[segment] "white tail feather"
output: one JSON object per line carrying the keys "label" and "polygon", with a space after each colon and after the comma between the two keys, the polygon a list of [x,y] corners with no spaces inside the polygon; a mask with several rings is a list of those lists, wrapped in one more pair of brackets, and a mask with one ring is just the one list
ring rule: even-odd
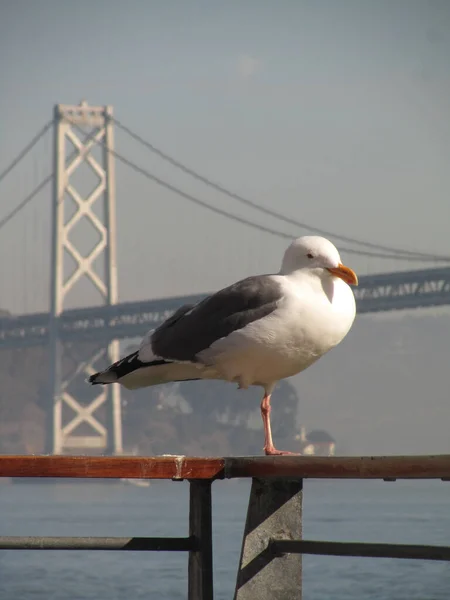
{"label": "white tail feather", "polygon": [[216,378],[216,373],[211,369],[206,369],[203,365],[191,363],[167,363],[142,367],[122,377],[117,381],[127,389],[131,390],[170,382],[194,379],[212,379]]}

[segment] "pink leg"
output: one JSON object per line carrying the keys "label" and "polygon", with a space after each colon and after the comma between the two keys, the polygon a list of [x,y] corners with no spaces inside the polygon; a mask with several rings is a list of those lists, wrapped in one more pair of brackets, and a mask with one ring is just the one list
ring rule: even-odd
{"label": "pink leg", "polygon": [[261,413],[264,427],[265,441],[264,447],[264,451],[266,455],[296,455],[297,453],[287,451],[283,451],[277,450],[274,446],[272,438],[270,418],[271,409],[270,400],[272,395],[265,393],[261,403]]}

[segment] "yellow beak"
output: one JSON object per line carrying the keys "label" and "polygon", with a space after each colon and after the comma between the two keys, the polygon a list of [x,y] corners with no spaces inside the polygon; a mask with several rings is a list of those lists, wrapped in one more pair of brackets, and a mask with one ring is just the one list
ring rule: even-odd
{"label": "yellow beak", "polygon": [[350,268],[340,263],[337,268],[328,268],[329,272],[336,276],[340,278],[348,284],[351,285],[358,285],[358,278],[354,271]]}

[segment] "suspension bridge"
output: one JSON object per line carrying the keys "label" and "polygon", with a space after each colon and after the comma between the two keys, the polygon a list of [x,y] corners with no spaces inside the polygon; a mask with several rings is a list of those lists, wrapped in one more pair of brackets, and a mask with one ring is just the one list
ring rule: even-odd
{"label": "suspension bridge", "polygon": [[[142,336],[148,329],[158,325],[180,305],[199,301],[206,293],[119,303],[117,262],[115,165],[116,161],[174,194],[224,218],[278,237],[290,239],[296,236],[266,226],[216,205],[211,204],[144,169],[114,148],[114,129],[119,129],[172,167],[259,213],[296,227],[299,235],[305,232],[322,234],[339,243],[344,253],[397,261],[401,265],[422,264],[420,269],[405,268],[397,271],[363,275],[355,292],[358,314],[422,308],[450,304],[450,257],[391,247],[333,233],[296,220],[232,192],[169,156],[116,119],[110,106],[91,106],[84,102],[79,105],[55,105],[53,117],[0,174],[0,184],[49,132],[53,132],[53,169],[0,220],[0,231],[10,224],[50,184],[52,188],[52,214],[50,243],[50,305],[48,311],[23,314],[9,314],[0,319],[0,349],[47,347],[49,355],[48,399],[52,417],[48,433],[48,453],[93,452],[123,453],[120,386],[110,386],[99,391],[80,384],[89,375],[101,368],[106,362],[119,359],[119,341]],[[89,280],[101,298],[99,305],[80,308],[66,308],[68,294],[82,280]],[[96,243],[86,251],[81,238],[72,234],[83,221],[96,231]],[[78,177],[81,165],[88,166],[96,175],[98,184],[88,193],[83,193],[82,178]],[[88,355],[76,360],[76,367],[67,372],[64,365],[66,355],[75,356],[74,347],[87,343]],[[37,226],[35,222],[24,235],[21,245],[33,243]],[[27,272],[25,279],[39,279],[39,274]],[[9,278],[3,273],[3,288]],[[40,246],[45,248],[44,234]]]}

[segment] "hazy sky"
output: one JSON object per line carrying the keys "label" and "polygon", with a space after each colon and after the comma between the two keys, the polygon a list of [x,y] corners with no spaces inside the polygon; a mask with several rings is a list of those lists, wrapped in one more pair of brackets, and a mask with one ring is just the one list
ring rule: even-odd
{"label": "hazy sky", "polygon": [[[416,249],[446,253],[448,249],[450,174],[448,159],[450,144],[450,3],[446,1],[391,0],[244,2],[78,0],[77,9],[66,0],[17,1],[0,3],[0,128],[0,166],[6,165],[50,117],[54,103],[78,103],[83,97],[93,104],[113,104],[116,117],[150,141],[207,176],[244,195],[302,220],[342,233]],[[120,298],[129,299],[213,289],[249,273],[278,269],[285,242],[209,214],[118,164],[117,183]],[[48,233],[50,186],[19,219],[1,232],[1,250],[15,256],[1,274],[12,282],[10,293],[4,291],[7,307],[22,307],[28,311],[47,304]],[[117,149],[136,162],[211,203],[296,234],[301,232],[256,214],[184,176],[117,131]],[[2,216],[43,179],[51,164],[51,139],[46,139],[30,164],[21,165],[1,186]],[[345,257],[361,272],[393,268],[379,261]],[[37,274],[36,285],[23,293],[24,278],[30,283]]]}
{"label": "hazy sky", "polygon": [[[448,253],[450,208],[450,2],[446,0],[341,0],[219,1],[80,0],[75,4],[66,0],[4,0],[0,5],[0,171],[51,116],[54,103],[112,104],[117,118],[157,146],[208,177],[245,196],[299,219],[337,232],[417,250]],[[278,270],[286,242],[228,221],[166,191],[117,164],[117,202],[120,299],[127,300],[213,290],[251,273]],[[16,220],[0,232],[2,307],[18,312],[48,309],[50,191],[49,186]],[[210,203],[296,235],[304,233],[256,214],[181,174],[117,131],[116,149],[144,167]],[[29,159],[0,184],[0,218],[9,212],[51,170],[51,141],[48,136]],[[345,255],[344,259],[360,273],[409,267]],[[89,293],[77,302],[92,303]]]}

